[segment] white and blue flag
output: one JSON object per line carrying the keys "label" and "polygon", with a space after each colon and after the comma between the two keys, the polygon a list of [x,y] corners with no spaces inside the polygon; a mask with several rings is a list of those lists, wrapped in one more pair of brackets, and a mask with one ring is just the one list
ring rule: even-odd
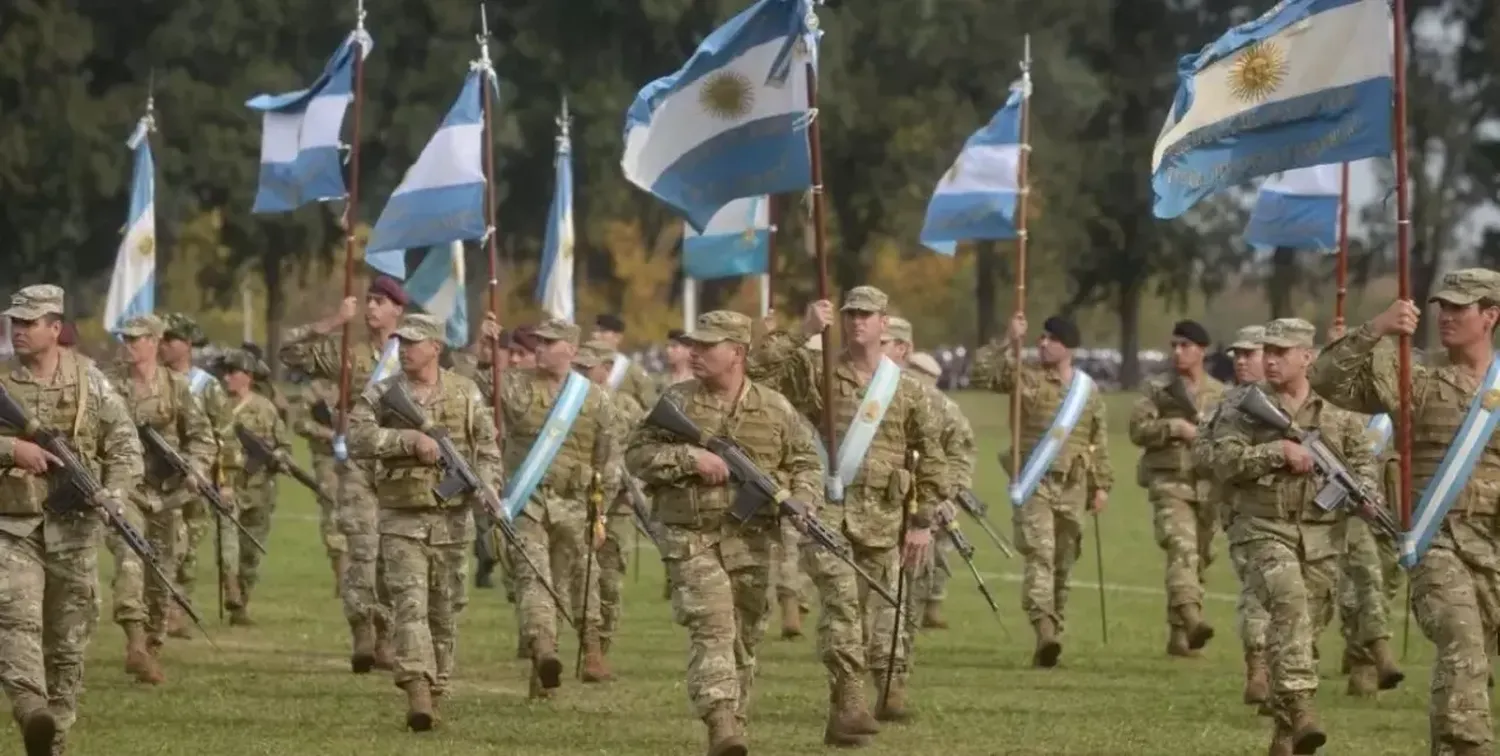
{"label": "white and blue flag", "polygon": [[808,95],[805,70],[817,41],[807,22],[812,18],[808,0],[760,0],[709,35],[682,69],[643,88],[626,114],[623,167],[626,178],[684,216],[693,228],[703,231],[714,214],[733,199],[806,190],[812,183],[807,130]]}
{"label": "white and blue flag", "polygon": [[403,286],[413,302],[423,310],[445,321],[445,339],[449,346],[457,348],[466,345],[469,339],[466,292],[466,279],[463,242],[455,241],[448,245],[429,249]]}
{"label": "white and blue flag", "polygon": [[343,198],[347,193],[343,175],[340,136],[346,110],[353,97],[353,71],[357,55],[367,55],[372,45],[370,37],[362,29],[351,34],[332,56],[319,76],[307,89],[277,95],[261,94],[248,101],[246,106],[264,114],[259,185],[252,209],[253,214],[289,212],[310,202]]}
{"label": "white and blue flag", "polygon": [[543,310],[549,317],[573,322],[576,314],[574,283],[574,252],[573,183],[568,110],[564,100],[562,113],[558,120],[560,131],[557,139],[554,194],[548,217],[536,293]]}
{"label": "white and blue flag", "polygon": [[1245,232],[1246,243],[1258,246],[1332,250],[1338,245],[1337,228],[1341,198],[1344,191],[1341,165],[1335,164],[1290,170],[1270,177],[1261,186]]}
{"label": "white and blue flag", "polygon": [[1300,168],[1391,155],[1393,74],[1389,0],[1285,0],[1255,20],[1236,27],[1198,53],[1179,59],[1179,88],[1152,158],[1153,211],[1157,218],[1177,218],[1206,196],[1257,177]]}
{"label": "white and blue flag", "polygon": [[971,136],[951,168],[940,181],[929,204],[920,237],[924,246],[943,255],[954,255],[957,242],[968,240],[998,240],[1013,239],[1017,236],[1016,213],[1019,194],[1019,169],[1022,156],[1021,133],[1021,118],[1025,100],[1030,96],[1030,83],[1024,80],[1013,87],[1006,103],[987,124]]}
{"label": "white and blue flag", "polygon": [[726,205],[713,216],[701,234],[688,225],[685,230],[682,246],[682,264],[685,277],[696,280],[707,280],[766,274],[768,270],[770,237],[769,200],[764,196],[736,199]]}
{"label": "white and blue flag", "polygon": [[104,311],[104,325],[107,332],[114,333],[128,318],[153,312],[154,307],[155,247],[154,162],[148,135],[154,128],[153,117],[148,106],[148,114],[139,121],[127,144],[133,152],[133,165],[127,219],[111,279]]}
{"label": "white and blue flag", "polygon": [[433,136],[387,202],[372,231],[366,251],[366,262],[375,269],[399,278],[406,278],[405,250],[449,245],[452,241],[482,239],[487,229],[485,207],[486,181],[482,163],[484,128],[481,82],[494,76],[487,68],[478,67],[469,74],[457,99]]}

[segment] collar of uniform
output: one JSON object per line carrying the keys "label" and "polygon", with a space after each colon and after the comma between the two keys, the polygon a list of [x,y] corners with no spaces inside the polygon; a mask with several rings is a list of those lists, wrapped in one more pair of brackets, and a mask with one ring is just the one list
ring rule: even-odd
{"label": "collar of uniform", "polygon": [[[78,357],[67,350],[62,350],[59,356],[58,364],[53,376],[51,385],[55,387],[72,385],[76,384],[79,370]],[[18,361],[17,362],[10,375],[13,380],[23,383],[38,384],[29,369]]]}
{"label": "collar of uniform", "polygon": [[[1283,411],[1288,411],[1280,396],[1269,382],[1262,381],[1256,384],[1272,403],[1276,407]],[[1321,408],[1325,402],[1323,398],[1315,392],[1309,390],[1308,399],[1298,408],[1296,413],[1287,412],[1289,415],[1298,414],[1309,408]]]}
{"label": "collar of uniform", "polygon": [[[747,376],[743,382],[739,393],[733,405],[736,408],[750,409],[752,410],[760,408],[762,401],[759,392],[752,392],[752,382]],[[691,398],[695,404],[711,407],[718,407],[719,403],[711,392],[699,382]]]}

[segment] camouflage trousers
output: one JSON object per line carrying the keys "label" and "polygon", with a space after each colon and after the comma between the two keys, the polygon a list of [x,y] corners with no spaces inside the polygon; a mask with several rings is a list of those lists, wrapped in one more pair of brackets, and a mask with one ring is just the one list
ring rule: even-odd
{"label": "camouflage trousers", "polygon": [[931,564],[916,574],[910,584],[910,592],[914,600],[913,607],[913,615],[919,614],[926,604],[940,602],[946,599],[948,582],[951,577],[950,571],[942,569],[938,561],[938,553],[951,568],[961,557],[955,552],[949,539],[939,531],[934,530],[934,556]]}
{"label": "camouflage trousers", "polygon": [[[276,490],[273,480],[262,480],[237,491],[237,517],[242,526],[262,544],[268,547],[271,522],[276,506]],[[238,567],[232,574],[237,578],[244,603],[249,603],[252,593],[260,579],[260,569],[264,555],[252,545],[247,537],[236,529],[224,543],[234,540],[238,557]]]}
{"label": "camouflage trousers", "polygon": [[0,531],[0,640],[0,682],[17,720],[33,711],[48,707],[58,723],[59,741],[76,720],[78,700],[84,684],[85,651],[98,623],[97,556],[92,529],[97,527],[97,520],[89,519],[62,527],[83,530],[75,540],[76,548],[62,550],[46,547],[44,532],[57,525],[38,526],[26,538]]}
{"label": "camouflage trousers", "polygon": [[466,604],[467,542],[438,543],[405,536],[388,533],[381,535],[380,556],[392,614],[391,627],[395,663],[394,682],[398,687],[425,677],[438,695],[445,691],[454,668],[457,631],[457,617]]}
{"label": "camouflage trousers", "polygon": [[1256,596],[1247,574],[1247,553],[1242,549],[1231,545],[1229,549],[1230,560],[1240,587],[1236,607],[1239,632],[1244,650],[1248,653],[1259,653],[1264,651],[1266,646],[1267,628],[1271,618]]}
{"label": "camouflage trousers", "polygon": [[515,522],[520,542],[519,547],[542,574],[538,575],[518,553],[511,556],[515,574],[520,635],[527,647],[556,647],[559,613],[543,582],[548,581],[571,611],[572,619],[590,631],[597,632],[600,625],[599,591],[588,591],[588,607],[583,607],[582,583],[587,549],[586,504],[579,500],[561,497],[545,489],[538,489]]}
{"label": "camouflage trousers", "polygon": [[1347,524],[1347,549],[1340,559],[1340,579],[1338,589],[1338,609],[1342,635],[1348,648],[1358,649],[1373,641],[1391,638],[1389,618],[1400,575],[1400,570],[1393,546],[1378,543],[1367,524],[1357,518],[1350,518]]}
{"label": "camouflage trousers", "polygon": [[800,548],[801,534],[789,518],[782,518],[778,536],[772,540],[771,582],[774,586],[777,602],[794,599],[802,611],[807,612],[810,608],[809,603],[811,582],[800,565]]}
{"label": "camouflage trousers", "polygon": [[627,561],[625,555],[625,545],[631,537],[634,529],[630,514],[624,512],[609,517],[604,544],[597,553],[595,569],[597,577],[596,589],[599,597],[601,620],[599,634],[600,640],[608,641],[612,639],[623,615],[623,587]]}
{"label": "camouflage trousers", "polygon": [[1059,636],[1063,632],[1071,571],[1079,558],[1083,534],[1083,514],[1086,505],[1087,489],[1080,483],[1069,483],[1062,473],[1050,473],[1043,477],[1034,494],[1020,507],[1014,509],[1012,516],[1016,546],[1024,561],[1021,601],[1022,608],[1033,625],[1044,618],[1052,620]]}
{"label": "camouflage trousers", "polygon": [[[218,565],[228,580],[237,574],[240,562],[240,535],[238,529],[214,510],[210,504],[195,498],[183,506],[178,519],[178,541],[176,579],[185,596],[192,600],[197,581],[199,548],[214,549],[217,553]],[[232,494],[226,498],[226,503],[236,518],[240,518],[238,497]],[[204,537],[217,527],[214,538],[206,547],[202,544]]]}
{"label": "camouflage trousers", "polygon": [[769,523],[763,528],[726,526],[717,532],[702,532],[668,526],[664,528],[662,555],[673,585],[672,604],[674,621],[688,630],[689,648],[686,684],[690,702],[700,719],[721,706],[735,710],[742,719],[747,715],[756,668],[756,650],[768,625],[770,610],[768,595],[773,545],[780,533]]}
{"label": "camouflage trousers", "polygon": [[[111,529],[103,532],[105,546],[113,558],[114,568],[111,584],[112,619],[116,624],[123,625],[130,623],[144,624],[148,617],[145,602],[145,568],[139,556],[126,546],[122,538]],[[150,538],[145,523],[145,517],[136,502],[132,501],[123,506],[124,519],[138,531]]]}
{"label": "camouflage trousers", "polygon": [[[337,502],[328,502],[318,497],[319,508],[319,531],[326,555],[330,558],[335,558],[346,553],[348,549],[347,538],[339,529],[337,519]],[[338,480],[338,464],[332,454],[315,453],[311,454],[312,462],[312,473],[323,490],[327,492],[335,492],[339,491]]]}
{"label": "camouflage trousers", "polygon": [[862,626],[865,642],[866,665],[880,678],[886,669],[892,670],[897,678],[904,679],[909,674],[912,664],[911,652],[914,641],[913,625],[909,610],[912,602],[909,588],[913,577],[900,571],[901,551],[900,547],[880,548],[869,548],[852,543],[855,562],[868,574],[895,595],[898,591],[898,579],[906,579],[908,590],[904,590],[903,603],[908,604],[899,610],[862,582],[859,583],[859,596],[863,619]]}
{"label": "camouflage trousers", "polygon": [[1273,695],[1272,708],[1283,716],[1291,699],[1317,691],[1318,675],[1313,650],[1314,641],[1321,633],[1333,603],[1338,573],[1338,557],[1334,554],[1308,560],[1299,548],[1279,539],[1267,537],[1243,542],[1234,546],[1244,554],[1246,578],[1254,594],[1269,614],[1266,649]]}
{"label": "camouflage trousers", "polygon": [[1196,502],[1154,491],[1151,496],[1155,542],[1166,554],[1165,585],[1167,600],[1166,612],[1168,624],[1175,627],[1184,625],[1180,613],[1183,607],[1192,606],[1201,609],[1204,594],[1203,575],[1213,559],[1212,546],[1216,528],[1217,506],[1208,502]]}
{"label": "camouflage trousers", "polygon": [[345,538],[348,557],[340,588],[344,614],[349,622],[373,621],[378,625],[389,623],[390,609],[384,585],[380,558],[379,513],[375,495],[370,485],[369,472],[363,463],[349,462],[337,466],[338,480],[336,525]]}
{"label": "camouflage trousers", "polygon": [[[867,590],[851,567],[833,554],[805,538],[800,545],[802,567],[817,589],[820,607],[817,646],[819,656],[829,674],[830,684],[845,683],[862,684],[867,669],[864,625],[860,598]],[[875,600],[884,601],[876,595]]]}

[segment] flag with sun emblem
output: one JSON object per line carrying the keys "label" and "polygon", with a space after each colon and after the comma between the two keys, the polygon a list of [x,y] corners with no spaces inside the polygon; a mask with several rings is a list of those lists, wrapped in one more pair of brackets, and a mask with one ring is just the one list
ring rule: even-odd
{"label": "flag with sun emblem", "polygon": [[1183,56],[1178,65],[1179,87],[1152,158],[1153,210],[1157,218],[1177,218],[1206,196],[1254,178],[1299,168],[1391,155],[1393,78],[1391,17],[1387,0],[1284,0],[1259,18],[1236,27],[1195,55]]}
{"label": "flag with sun emblem", "polygon": [[1342,191],[1341,165],[1335,164],[1296,169],[1272,176],[1262,183],[1245,232],[1245,242],[1260,246],[1331,250],[1337,246],[1337,222]]}
{"label": "flag with sun emblem", "polygon": [[702,231],[723,205],[740,198],[806,190],[811,184],[811,167],[807,133],[807,97],[806,66],[814,57],[809,0],[760,0],[711,33],[681,70],[644,87],[626,113],[623,167],[625,177],[683,215],[692,227]]}
{"label": "flag with sun emblem", "polygon": [[154,307],[155,247],[154,164],[148,133],[154,130],[154,118],[148,105],[147,115],[139,121],[127,144],[133,152],[133,167],[127,221],[111,279],[104,311],[104,324],[107,332],[114,333],[128,318],[152,312]]}
{"label": "flag with sun emblem", "polygon": [[685,230],[682,246],[682,263],[685,276],[697,280],[707,280],[766,274],[768,265],[770,237],[769,200],[764,196],[733,200],[712,217],[701,235],[689,225]]}
{"label": "flag with sun emblem", "polygon": [[459,348],[467,344],[469,337],[466,294],[466,280],[463,242],[455,241],[448,245],[427,249],[404,286],[413,303],[430,314],[445,321],[445,339],[449,346]]}
{"label": "flag with sun emblem", "polygon": [[548,217],[536,294],[543,310],[551,317],[573,323],[575,315],[574,268],[573,183],[571,160],[570,120],[565,99],[557,122],[559,126],[555,160],[555,178],[554,195]]}
{"label": "flag with sun emblem", "polygon": [[920,237],[922,244],[940,254],[953,256],[958,241],[1014,239],[1017,234],[1015,219],[1019,189],[1019,170],[1021,151],[1021,119],[1023,102],[1030,94],[1029,81],[1022,81],[1013,86],[1006,103],[987,124],[969,138],[953,165],[940,181],[929,204]]}

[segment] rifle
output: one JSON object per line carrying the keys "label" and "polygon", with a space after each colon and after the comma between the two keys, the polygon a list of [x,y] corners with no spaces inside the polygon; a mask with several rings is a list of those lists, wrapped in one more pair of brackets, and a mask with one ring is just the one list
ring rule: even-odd
{"label": "rifle", "polygon": [[[909,578],[904,551],[906,539],[910,530],[911,520],[916,511],[915,485],[913,484],[902,504],[898,543],[897,601],[895,605],[895,615],[890,638],[890,648],[887,657],[880,701],[887,701],[895,672],[895,664],[903,625],[911,620],[907,614],[907,604],[912,602],[908,587]],[[908,450],[906,456],[906,469],[914,473],[920,461],[920,451]]]}
{"label": "rifle", "polygon": [[1299,443],[1311,453],[1315,468],[1326,482],[1314,497],[1314,503],[1323,511],[1349,510],[1369,523],[1373,529],[1392,541],[1399,541],[1401,529],[1376,496],[1354,477],[1340,457],[1323,440],[1318,430],[1307,431],[1298,427],[1291,418],[1271,403],[1270,399],[1257,387],[1252,386],[1241,397],[1237,408],[1253,419],[1281,433],[1284,438]]}
{"label": "rifle", "polygon": [[781,514],[791,516],[798,528],[815,542],[854,570],[865,583],[891,605],[899,607],[897,597],[854,562],[851,549],[844,540],[817,518],[806,504],[791,498],[788,492],[757,466],[737,443],[725,437],[711,435],[698,426],[670,399],[662,396],[642,423],[659,429],[685,442],[705,449],[720,457],[729,469],[731,478],[739,484],[729,516],[741,524],[748,522],[766,504],[775,502]]}
{"label": "rifle", "polygon": [[955,519],[940,513],[938,517],[938,524],[947,535],[956,552],[962,557],[971,572],[982,595],[1004,630],[1005,628],[998,605],[974,563],[975,547],[960,530]]}
{"label": "rifle", "polygon": [[426,417],[401,381],[393,381],[380,398],[380,404],[407,425],[430,438],[438,444],[444,476],[433,489],[433,493],[441,502],[470,493],[476,496],[506,540],[536,576],[553,601],[560,616],[572,627],[578,627],[551,582],[526,552],[513,523],[503,507],[499,496],[481,481],[467,460],[459,451],[444,428],[434,425]]}
{"label": "rifle", "polygon": [[163,585],[174,602],[179,605],[204,635],[209,636],[201,618],[187,598],[168,577],[158,562],[148,541],[125,517],[122,504],[107,491],[89,468],[83,464],[66,439],[56,431],[45,429],[27,416],[23,407],[0,384],[0,423],[13,429],[23,438],[37,445],[62,462],[61,466],[53,468],[48,474],[54,484],[60,484],[43,505],[50,513],[59,516],[82,513],[85,509],[93,509]]}
{"label": "rifle", "polygon": [[139,425],[137,430],[147,453],[152,454],[169,468],[193,483],[197,488],[197,494],[212,505],[217,514],[229,522],[262,554],[268,553],[266,547],[233,515],[233,511],[223,499],[218,488],[197,471],[185,457],[165,440],[156,429],[146,425]]}
{"label": "rifle", "polygon": [[237,437],[246,453],[245,471],[252,475],[263,469],[276,473],[282,473],[290,476],[313,493],[322,503],[334,504],[334,498],[321,488],[316,479],[309,472],[298,465],[284,453],[280,453],[264,439],[250,431],[243,424],[237,423],[234,428]]}
{"label": "rifle", "polygon": [[628,502],[630,507],[634,523],[638,531],[647,536],[660,551],[661,541],[661,535],[650,518],[650,513],[646,501],[645,495],[638,481],[626,473],[624,477]]}
{"label": "rifle", "polygon": [[575,662],[575,676],[581,679],[583,662],[587,637],[588,617],[588,604],[594,587],[596,554],[594,544],[597,537],[602,537],[604,500],[602,477],[596,469],[592,477],[586,512],[586,525],[584,537],[585,561],[582,610],[584,621],[577,625],[578,637],[578,644]]}
{"label": "rifle", "polygon": [[311,416],[313,420],[321,425],[331,428],[334,426],[334,419],[333,412],[327,401],[323,399],[320,399],[311,406]]}
{"label": "rifle", "polygon": [[1188,412],[1188,420],[1196,425],[1200,420],[1200,415],[1196,404],[1180,375],[1176,375],[1168,384],[1166,388],[1167,395],[1183,409]]}
{"label": "rifle", "polygon": [[957,504],[975,520],[980,527],[991,539],[1007,558],[1013,559],[1015,555],[1013,546],[994,529],[987,519],[988,506],[983,502],[969,489],[962,489],[954,498]]}

